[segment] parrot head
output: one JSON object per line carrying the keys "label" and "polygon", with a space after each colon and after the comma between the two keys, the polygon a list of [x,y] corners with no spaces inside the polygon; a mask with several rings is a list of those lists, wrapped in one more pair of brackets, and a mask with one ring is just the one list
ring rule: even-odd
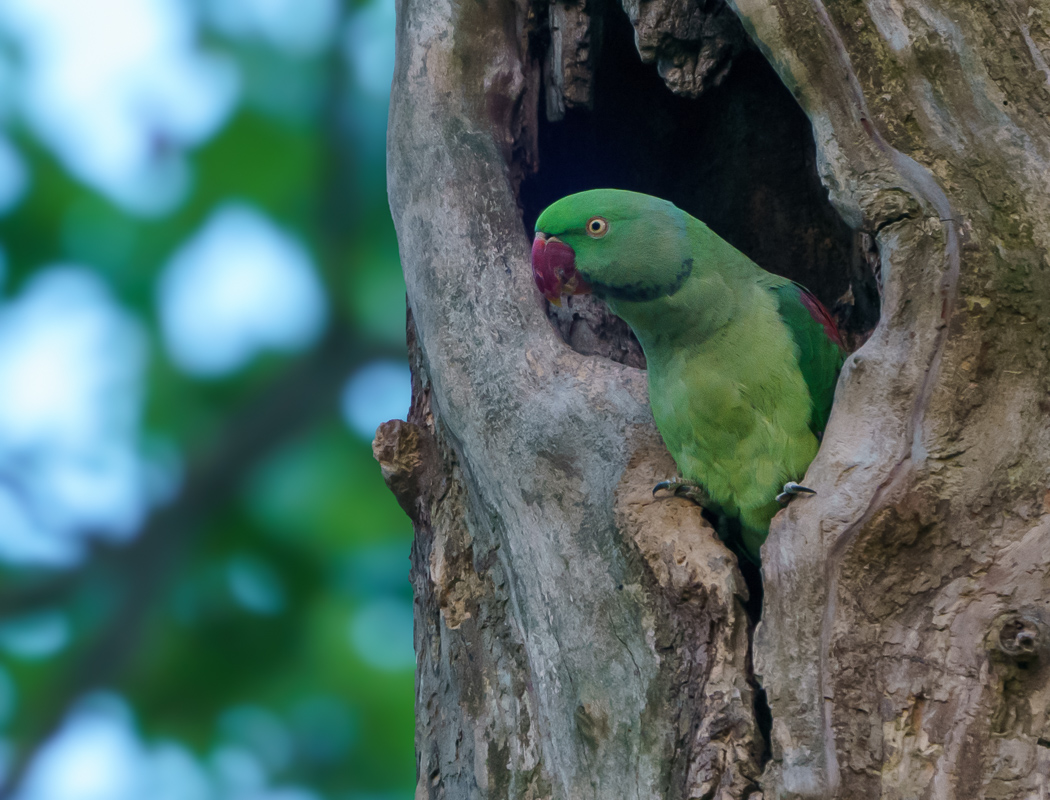
{"label": "parrot head", "polygon": [[532,251],[532,268],[537,287],[547,299],[556,304],[562,295],[593,293],[605,299],[632,300],[649,300],[674,293],[692,270],[687,230],[687,215],[670,202],[642,194],[619,190],[601,189],[587,191],[565,197],[546,208],[538,219]]}

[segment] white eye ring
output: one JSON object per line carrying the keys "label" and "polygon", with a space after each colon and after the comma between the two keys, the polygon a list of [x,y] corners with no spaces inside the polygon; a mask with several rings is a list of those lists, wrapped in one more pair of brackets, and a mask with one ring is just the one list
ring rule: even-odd
{"label": "white eye ring", "polygon": [[596,216],[588,220],[585,227],[586,233],[593,238],[602,238],[608,231],[609,225],[606,219]]}

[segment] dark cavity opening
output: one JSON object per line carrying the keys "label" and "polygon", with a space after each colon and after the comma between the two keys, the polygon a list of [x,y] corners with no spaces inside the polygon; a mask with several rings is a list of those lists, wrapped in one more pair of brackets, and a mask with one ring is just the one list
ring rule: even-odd
{"label": "dark cavity opening", "polygon": [[771,709],[769,705],[766,690],[753,681],[754,687],[754,709],[756,724],[762,739],[764,749],[759,758],[759,767],[763,769],[771,757],[772,750],[771,739],[771,732],[773,719]]}
{"label": "dark cavity opening", "polygon": [[[552,202],[568,194],[592,188],[630,189],[666,198],[698,218],[765,269],[792,278],[813,292],[834,314],[852,350],[861,344],[879,320],[879,294],[866,237],[848,227],[831,205],[817,173],[815,145],[810,124],[794,98],[759,52],[749,45],[735,56],[722,83],[693,99],[672,94],[652,64],[643,64],[635,47],[633,26],[618,4],[606,3],[600,24],[592,26],[592,46],[599,48],[594,71],[593,109],[568,108],[562,121],[550,122],[540,108],[538,172],[524,179],[519,189],[524,221],[530,236],[539,213]],[[644,358],[625,325],[610,317],[593,297],[575,297],[550,315],[564,339],[578,350],[644,367]]]}
{"label": "dark cavity opening", "polygon": [[[795,280],[815,294],[834,315],[849,349],[860,347],[879,320],[878,256],[868,235],[850,228],[832,207],[817,172],[815,145],[810,124],[797,102],[759,52],[748,42],[735,18],[720,30],[735,41],[723,79],[694,98],[674,95],[652,64],[643,64],[635,45],[635,31],[618,2],[587,4],[598,9],[592,22],[590,47],[594,49],[592,106],[567,107],[561,120],[548,120],[541,102],[538,124],[538,171],[522,180],[518,193],[529,236],[542,209],[565,195],[592,188],[624,188],[666,198],[701,220],[763,268]],[[626,325],[614,317],[592,296],[569,297],[561,308],[550,307],[549,316],[565,340],[577,350],[644,367],[644,356]],[[761,570],[744,557],[738,558],[750,595],[745,609],[750,619],[749,638],[761,614],[763,592]],[[756,722],[764,741],[763,765],[770,758],[771,711],[766,697],[749,664]],[[549,56],[548,29],[541,25],[535,44],[543,59]],[[667,37],[660,45],[686,54],[694,44]],[[704,13],[719,14],[716,2],[708,2]],[[718,531],[725,520],[710,519]]]}

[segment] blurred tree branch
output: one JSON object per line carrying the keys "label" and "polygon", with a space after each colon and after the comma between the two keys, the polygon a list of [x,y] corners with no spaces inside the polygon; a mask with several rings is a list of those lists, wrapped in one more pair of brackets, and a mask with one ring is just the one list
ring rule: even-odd
{"label": "blurred tree branch", "polygon": [[378,358],[403,358],[404,349],[379,340],[355,337],[337,323],[311,352],[288,369],[269,389],[257,395],[257,401],[248,408],[232,413],[230,421],[218,427],[224,432],[215,445],[192,461],[180,492],[170,505],[158,507],[145,521],[132,541],[120,545],[105,541],[103,532],[83,534],[90,545],[81,567],[0,592],[0,619],[8,619],[60,604],[98,574],[122,573],[127,567],[140,562],[142,552],[154,546],[149,543],[163,532],[177,529],[226,498],[251,468],[330,410],[341,382],[361,363]]}
{"label": "blurred tree branch", "polygon": [[134,651],[147,613],[193,535],[204,529],[200,521],[234,494],[252,469],[335,408],[338,392],[349,373],[360,363],[378,357],[403,357],[403,349],[384,342],[354,337],[344,323],[336,322],[312,352],[292,366],[250,405],[232,414],[215,444],[191,464],[179,495],[168,505],[158,508],[145,522],[135,539],[125,546],[95,545],[81,567],[40,583],[0,594],[0,619],[66,603],[90,585],[106,580],[113,584],[116,612],[85,647],[62,685],[57,686],[21,751],[16,755],[0,787],[0,800],[14,797],[39,747],[55,732],[70,709],[83,694],[107,683],[117,676]]}

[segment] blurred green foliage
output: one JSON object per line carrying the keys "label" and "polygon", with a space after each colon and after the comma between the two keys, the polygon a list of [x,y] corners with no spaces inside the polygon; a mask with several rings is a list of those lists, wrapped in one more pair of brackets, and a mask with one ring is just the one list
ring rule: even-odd
{"label": "blurred green foliage", "polygon": [[[123,698],[145,749],[166,741],[189,749],[204,776],[216,776],[221,754],[232,748],[247,755],[265,776],[258,798],[274,787],[291,787],[317,798],[410,798],[414,787],[411,600],[407,569],[412,527],[383,483],[367,441],[340,418],[339,387],[374,356],[404,362],[404,291],[382,169],[387,101],[362,87],[352,55],[357,17],[374,11],[375,2],[347,2],[335,10],[335,33],[323,46],[303,52],[220,30],[187,3],[198,47],[235,65],[239,80],[238,98],[217,130],[185,151],[190,179],[183,199],[162,214],[138,214],[77,177],[17,112],[0,118],[29,175],[24,195],[0,220],[4,303],[16,303],[35,275],[59,262],[93,271],[144,333],[148,353],[142,379],[141,449],[165,467],[171,498],[158,498],[126,545],[94,541],[77,562],[62,568],[14,560],[0,566],[0,736],[9,776],[21,757],[45,748],[83,698],[101,691]],[[161,275],[172,257],[219,208],[230,201],[250,205],[301,242],[312,258],[327,298],[326,331],[316,343],[294,352],[260,352],[247,365],[219,376],[194,376],[172,358],[159,318]],[[243,447],[231,430],[261,409],[278,422],[256,426],[251,447]],[[58,626],[52,647],[8,646],[21,624],[41,636]],[[302,365],[317,362],[305,372],[301,394],[318,393],[316,403],[280,403]],[[195,472],[220,452],[223,482],[195,484]],[[214,779],[207,797],[245,797]],[[0,31],[10,63],[19,64],[19,43]]]}

